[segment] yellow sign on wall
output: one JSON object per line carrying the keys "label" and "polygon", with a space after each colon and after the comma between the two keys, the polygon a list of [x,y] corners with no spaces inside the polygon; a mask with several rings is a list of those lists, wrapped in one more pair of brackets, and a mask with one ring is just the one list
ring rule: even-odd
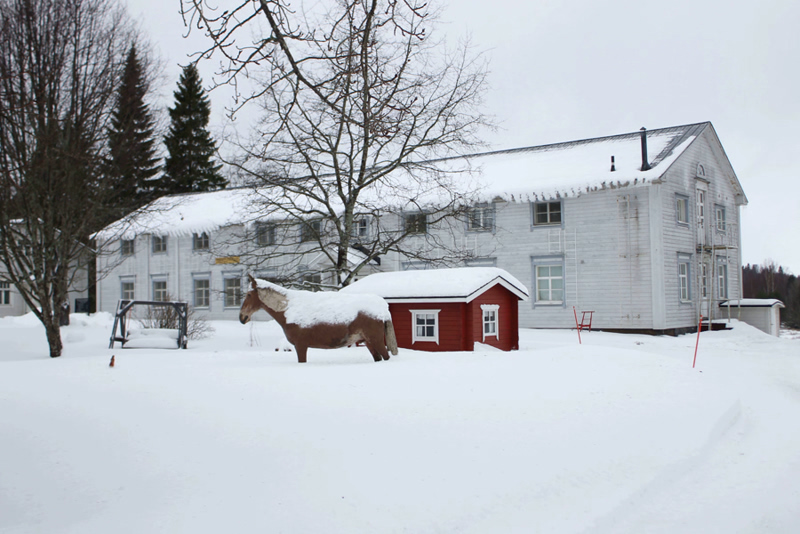
{"label": "yellow sign on wall", "polygon": [[215,264],[236,264],[240,263],[240,257],[238,256],[230,256],[226,257],[221,257],[215,258]]}

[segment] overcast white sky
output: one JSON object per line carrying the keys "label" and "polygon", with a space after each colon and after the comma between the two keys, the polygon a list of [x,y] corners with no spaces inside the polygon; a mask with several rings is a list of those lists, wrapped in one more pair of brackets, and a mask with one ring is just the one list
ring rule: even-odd
{"label": "overcast white sky", "polygon": [[[788,0],[745,1],[741,0],[675,0],[666,3],[643,0],[527,0],[458,0],[446,4],[437,31],[452,41],[469,34],[475,49],[485,51],[490,59],[490,87],[486,103],[488,112],[496,117],[501,129],[485,136],[492,148],[501,149],[558,142],[689,123],[711,120],[750,202],[742,211],[743,263],[761,263],[768,257],[800,275],[800,60],[800,2]],[[131,15],[139,20],[166,64],[165,105],[171,105],[171,94],[188,53],[198,50],[205,42],[197,31],[185,40],[178,0],[127,0]],[[222,108],[228,96],[221,94],[213,96],[215,127],[222,127]],[[209,82],[215,65],[200,66],[205,81]],[[223,7],[234,0],[216,0]]]}

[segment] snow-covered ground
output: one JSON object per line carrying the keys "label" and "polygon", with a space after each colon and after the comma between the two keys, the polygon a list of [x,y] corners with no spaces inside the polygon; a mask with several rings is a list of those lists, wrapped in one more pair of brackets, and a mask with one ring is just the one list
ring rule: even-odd
{"label": "snow-covered ground", "polygon": [[739,322],[730,330],[701,334],[696,370],[691,368],[696,336],[654,337],[590,332],[579,346],[575,332],[521,330],[521,351],[505,353],[483,348],[477,353],[426,353],[404,350],[387,362],[374,363],[364,346],[330,351],[310,350],[308,363],[300,366],[274,323],[216,322],[212,338],[191,342],[188,350],[107,348],[112,319],[102,313],[91,317],[73,315],[73,325],[64,329],[65,356],[49,360],[41,326],[31,317],[0,319],[0,532],[5,533],[408,533],[800,533],[800,340],[773,338]]}

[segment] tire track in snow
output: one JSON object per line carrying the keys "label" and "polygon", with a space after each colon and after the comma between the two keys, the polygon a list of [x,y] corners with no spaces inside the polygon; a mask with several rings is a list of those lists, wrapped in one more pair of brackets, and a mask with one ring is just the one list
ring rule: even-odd
{"label": "tire track in snow", "polygon": [[[583,532],[595,534],[611,533],[616,534],[627,531],[629,520],[637,516],[639,511],[648,503],[653,502],[675,488],[681,480],[707,462],[721,443],[738,431],[738,436],[744,437],[751,431],[748,426],[742,406],[741,399],[737,399],[717,420],[702,447],[694,454],[688,456],[664,469],[648,483],[637,490],[609,513],[596,521],[593,525]],[[631,532],[642,532],[636,528]]]}

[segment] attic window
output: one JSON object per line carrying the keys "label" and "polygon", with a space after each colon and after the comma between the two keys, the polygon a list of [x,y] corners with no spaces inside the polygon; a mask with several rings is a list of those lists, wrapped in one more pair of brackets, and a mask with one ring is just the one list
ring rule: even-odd
{"label": "attic window", "polygon": [[533,225],[554,225],[561,224],[562,220],[562,212],[561,201],[555,202],[542,202],[534,203],[533,208]]}

